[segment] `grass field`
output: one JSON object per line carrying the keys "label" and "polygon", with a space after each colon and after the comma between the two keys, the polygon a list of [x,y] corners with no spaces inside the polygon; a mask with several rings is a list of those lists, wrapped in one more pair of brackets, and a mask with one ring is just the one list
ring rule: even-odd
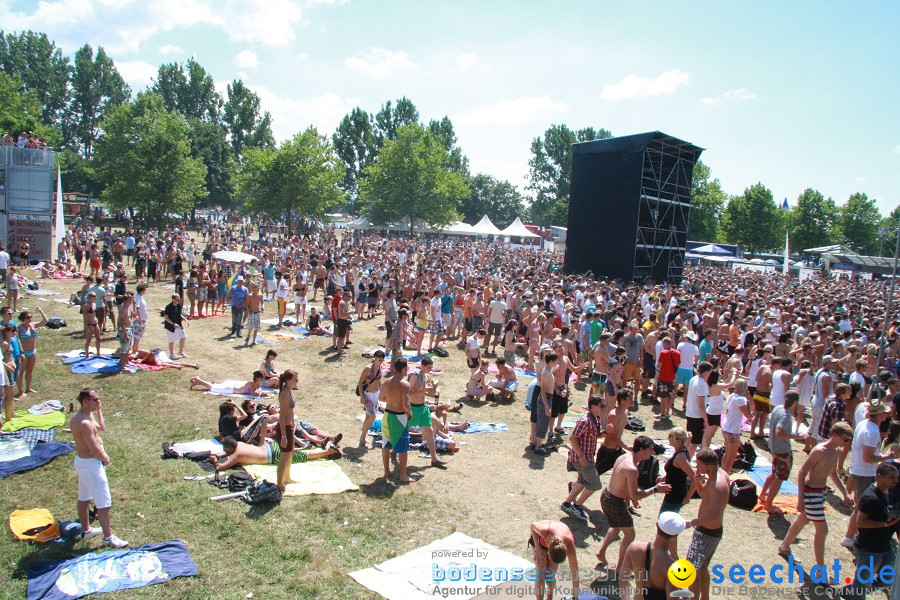
{"label": "grass field", "polygon": [[[237,501],[210,503],[207,498],[221,492],[204,482],[185,482],[182,477],[200,472],[188,460],[161,460],[161,443],[215,436],[220,398],[187,389],[193,369],[97,376],[75,375],[53,353],[84,347],[81,320],[74,308],[30,297],[19,303],[30,310],[39,305],[51,316],[64,316],[70,327],[59,331],[42,330],[34,385],[38,391],[19,403],[25,407],[54,398],[68,403],[84,385],[100,389],[107,428],[102,436],[112,461],[108,471],[113,494],[112,525],[118,535],[135,545],[183,539],[199,569],[199,577],[108,595],[112,598],[243,598],[252,591],[254,598],[350,599],[378,597],[348,578],[349,571],[365,568],[459,530],[527,558],[528,525],[532,520],[565,517],[558,507],[566,490],[565,450],[542,461],[524,450],[528,440],[528,416],[521,404],[524,387],[514,404],[467,406],[462,413],[467,420],[508,422],[510,433],[458,437],[466,443],[444,471],[431,468],[428,459],[410,453],[411,472],[421,480],[401,487],[381,479],[381,451],[357,449],[359,401],[352,391],[363,367],[370,362],[359,353],[383,340],[382,318],[355,323],[351,350],[343,360],[333,355],[328,338],[311,337],[300,342],[251,348],[227,336],[230,317],[193,320],[187,330],[189,360],[200,364],[199,376],[211,381],[248,377],[271,347],[279,352],[277,367],[299,370],[298,414],[330,432],[345,433],[345,457],[338,462],[361,491],[328,496],[286,498],[279,506],[261,510]],[[38,470],[0,480],[0,513],[6,515],[18,508],[47,508],[60,520],[75,519],[76,479],[70,454]],[[774,548],[790,523],[783,518],[727,509],[724,539],[714,560],[723,564],[780,563]],[[25,565],[30,561],[66,558],[96,549],[96,540],[70,545],[36,545],[16,541],[8,533],[0,537],[1,597],[22,598],[25,592]],[[607,528],[596,496],[588,501],[592,522],[589,527],[566,517],[576,536],[581,569],[594,567],[593,556]],[[468,375],[461,349],[450,343],[450,358],[436,360],[443,398],[461,400]],[[828,510],[831,529],[825,558],[850,558],[837,544],[848,519],[832,505]],[[651,539],[659,498],[643,501],[644,518],[637,520],[637,540]],[[151,316],[142,348],[162,347],[165,341],[161,320]],[[150,310],[164,307],[171,292],[158,283],[146,294]],[[808,563],[812,562],[811,533],[808,528],[795,552]],[[665,438],[665,431],[655,431],[650,406],[639,407],[651,437]],[[45,288],[62,292],[64,299],[77,283],[50,281]],[[581,383],[573,396],[578,406],[587,400]],[[104,347],[115,348],[113,333],[104,336]],[[608,556],[614,561],[619,547],[614,544]],[[273,303],[266,303],[266,317],[272,317]],[[683,514],[696,515],[695,502]],[[681,539],[680,548],[684,553],[689,540]],[[57,439],[70,440],[71,435],[62,432]]]}

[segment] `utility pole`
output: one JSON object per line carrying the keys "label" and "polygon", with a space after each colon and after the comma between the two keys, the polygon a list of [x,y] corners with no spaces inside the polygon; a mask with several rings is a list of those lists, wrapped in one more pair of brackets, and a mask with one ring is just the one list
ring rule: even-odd
{"label": "utility pole", "polygon": [[[896,287],[897,272],[898,264],[898,255],[900,255],[900,225],[898,225],[898,232],[891,277],[891,284],[884,316],[881,334],[882,339],[879,340],[877,362],[878,368],[881,368],[885,347],[885,343],[887,340],[887,331],[892,309],[894,292]],[[868,401],[872,403],[872,394],[875,387],[874,382],[870,388]]]}

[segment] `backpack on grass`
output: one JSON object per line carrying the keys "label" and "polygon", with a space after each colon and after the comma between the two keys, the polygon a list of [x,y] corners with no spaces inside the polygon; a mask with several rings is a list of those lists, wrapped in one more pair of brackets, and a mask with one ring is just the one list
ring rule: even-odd
{"label": "backpack on grass", "polygon": [[732,482],[730,488],[729,504],[738,508],[748,510],[752,510],[756,505],[758,501],[758,494],[756,486],[751,480],[739,479]]}
{"label": "backpack on grass", "polygon": [[272,504],[279,503],[282,498],[282,491],[274,484],[264,480],[260,482],[256,482],[250,485],[245,491],[245,495],[242,499],[249,504]]}

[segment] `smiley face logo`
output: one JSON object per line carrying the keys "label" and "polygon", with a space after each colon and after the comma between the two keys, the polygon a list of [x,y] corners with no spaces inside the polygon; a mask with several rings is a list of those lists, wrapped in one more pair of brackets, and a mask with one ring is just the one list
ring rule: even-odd
{"label": "smiley face logo", "polygon": [[677,588],[687,588],[696,580],[696,570],[692,563],[684,559],[679,559],[672,564],[668,571],[668,577],[670,582]]}

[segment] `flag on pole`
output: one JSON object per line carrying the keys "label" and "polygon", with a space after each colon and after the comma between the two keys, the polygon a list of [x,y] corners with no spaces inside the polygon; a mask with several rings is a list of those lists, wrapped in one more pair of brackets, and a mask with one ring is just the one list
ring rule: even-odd
{"label": "flag on pole", "polygon": [[55,254],[58,259],[59,246],[64,238],[65,232],[63,208],[63,204],[60,166],[58,164],[58,169],[56,195],[56,209],[55,224],[54,247],[50,255]]}
{"label": "flag on pole", "polygon": [[787,275],[789,272],[790,263],[789,260],[789,233],[786,228],[786,240],[784,254],[783,270],[783,274]]}
{"label": "flag on pole", "polygon": [[787,198],[785,197],[782,204],[781,208],[786,211],[789,211],[790,209]]}

